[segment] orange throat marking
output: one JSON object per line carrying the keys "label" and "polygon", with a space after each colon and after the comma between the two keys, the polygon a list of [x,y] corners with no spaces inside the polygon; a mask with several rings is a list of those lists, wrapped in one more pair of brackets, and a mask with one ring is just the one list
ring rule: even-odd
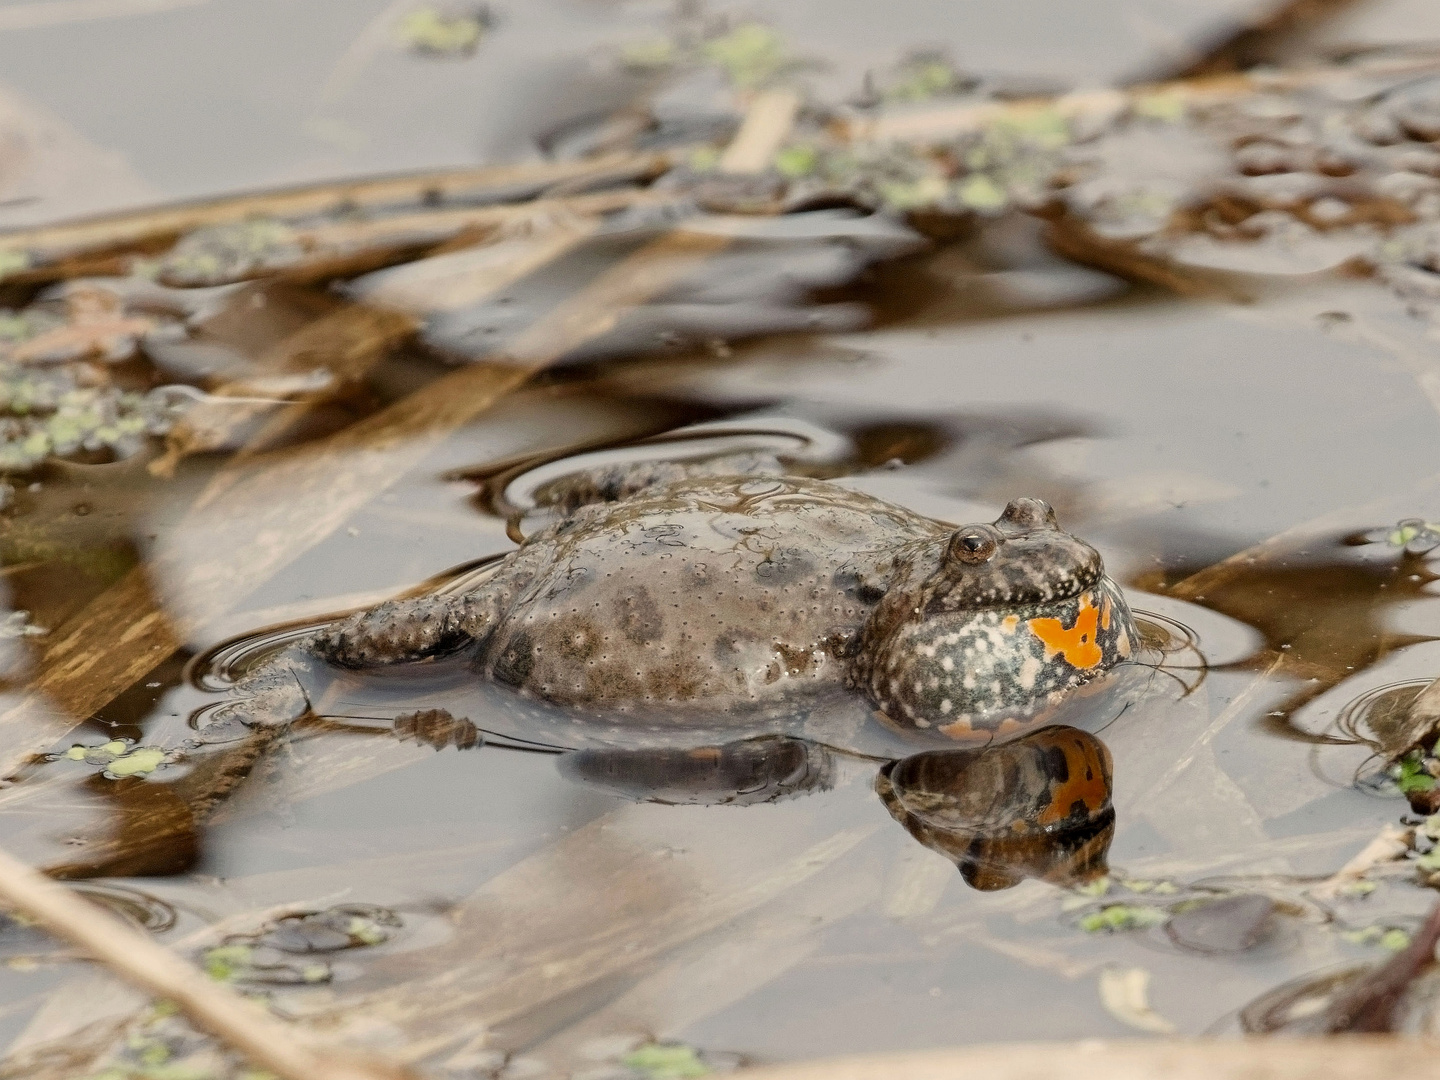
{"label": "orange throat marking", "polygon": [[1073,626],[1067,629],[1060,620],[1053,618],[1037,618],[1028,620],[1027,627],[1045,645],[1045,658],[1047,662],[1059,654],[1074,668],[1084,670],[1094,668],[1103,661],[1103,653],[1096,639],[1100,613],[1093,604],[1088,591],[1079,597],[1079,611]]}

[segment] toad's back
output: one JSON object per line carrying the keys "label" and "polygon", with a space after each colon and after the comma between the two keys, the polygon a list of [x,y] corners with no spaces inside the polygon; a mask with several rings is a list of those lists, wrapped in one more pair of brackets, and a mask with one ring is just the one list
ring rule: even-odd
{"label": "toad's back", "polygon": [[534,696],[571,708],[682,720],[695,704],[708,713],[749,715],[783,709],[792,697],[843,681],[842,659],[887,585],[897,555],[942,542],[949,531],[936,522],[834,484],[792,478],[724,479],[679,484],[618,503],[583,507],[526,545],[537,554],[531,582],[502,614],[479,659],[489,676]]}

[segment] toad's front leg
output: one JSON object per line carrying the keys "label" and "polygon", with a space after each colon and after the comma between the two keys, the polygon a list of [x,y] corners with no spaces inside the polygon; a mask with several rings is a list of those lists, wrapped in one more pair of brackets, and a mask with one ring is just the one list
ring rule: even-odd
{"label": "toad's front leg", "polygon": [[495,595],[487,590],[459,595],[426,595],[382,603],[320,630],[309,643],[312,651],[328,663],[348,669],[360,669],[412,662],[457,652],[483,639],[493,627],[498,614]]}

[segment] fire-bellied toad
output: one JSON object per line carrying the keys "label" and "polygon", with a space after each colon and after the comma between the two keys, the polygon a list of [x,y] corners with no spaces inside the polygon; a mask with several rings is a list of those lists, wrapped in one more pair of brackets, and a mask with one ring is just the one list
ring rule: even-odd
{"label": "fire-bellied toad", "polygon": [[462,656],[479,676],[576,714],[675,727],[705,721],[742,725],[799,711],[828,690],[857,689],[898,729],[935,729],[954,737],[1011,728],[1131,655],[1137,633],[1128,606],[1093,548],[1058,528],[1052,509],[1040,499],[1015,499],[994,523],[953,527],[825,480],[723,475],[653,484],[616,501],[581,504],[508,555],[481,585],[460,595],[428,595],[379,605],[319,632],[310,647],[322,658],[344,668],[373,669],[446,655]]}

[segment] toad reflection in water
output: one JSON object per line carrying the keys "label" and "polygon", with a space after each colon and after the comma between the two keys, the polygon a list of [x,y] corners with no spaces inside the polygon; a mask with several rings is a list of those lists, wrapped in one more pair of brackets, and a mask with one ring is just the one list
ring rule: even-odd
{"label": "toad reflection in water", "polygon": [[508,738],[578,751],[561,763],[567,776],[656,802],[717,804],[771,801],[831,785],[834,753],[888,762],[877,787],[892,812],[918,839],[954,858],[973,884],[994,889],[1029,875],[1068,880],[1103,862],[1111,825],[1108,754],[1096,739],[1063,723],[1092,727],[1116,715],[1127,681],[1139,640],[1130,608],[1093,547],[1061,530],[1049,505],[1038,499],[1014,499],[995,522],[956,528],[827,481],[726,472],[722,461],[698,478],[638,467],[578,475],[554,501],[569,511],[465,587],[382,604],[319,630],[261,667],[239,687],[248,723],[282,723],[298,715],[331,681],[373,703],[450,708],[457,693],[488,718],[503,716]]}
{"label": "toad reflection in water", "polygon": [[1115,815],[1111,800],[1113,763],[1108,749],[1095,736],[1071,727],[1053,725],[1004,744],[980,750],[927,751],[884,765],[876,779],[876,791],[895,818],[921,843],[955,861],[967,883],[981,891],[1008,888],[1029,876],[1067,887],[1082,884],[1107,874],[1106,856],[1114,832]]}
{"label": "toad reflection in water", "polygon": [[[968,885],[983,891],[1007,888],[1030,876],[1070,888],[1107,874],[1106,855],[1114,832],[1115,815],[1111,800],[1113,763],[1109,751],[1097,737],[1073,727],[1052,725],[986,748],[925,751],[881,765],[874,788],[889,811],[917,841],[956,863]],[[687,749],[585,749],[563,755],[559,769],[569,778],[642,800],[672,804],[746,804],[772,801],[828,787],[834,777],[834,757],[824,746],[791,737],[764,736],[727,745]]]}

